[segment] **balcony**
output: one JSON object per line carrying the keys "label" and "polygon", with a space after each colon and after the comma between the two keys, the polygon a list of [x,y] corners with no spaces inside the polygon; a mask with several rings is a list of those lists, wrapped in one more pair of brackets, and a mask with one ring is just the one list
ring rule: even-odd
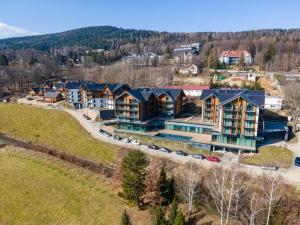
{"label": "balcony", "polygon": [[132,105],[136,106],[140,103],[136,102],[126,102],[118,101],[117,100],[116,105]]}
{"label": "balcony", "polygon": [[126,118],[139,119],[138,115],[132,115],[120,114],[116,113],[116,117],[122,118]]}
{"label": "balcony", "polygon": [[255,109],[253,108],[249,108],[247,107],[245,111],[247,112],[254,113],[255,111]]}
{"label": "balcony", "polygon": [[246,116],[245,120],[250,121],[255,121],[255,117],[250,117]]}

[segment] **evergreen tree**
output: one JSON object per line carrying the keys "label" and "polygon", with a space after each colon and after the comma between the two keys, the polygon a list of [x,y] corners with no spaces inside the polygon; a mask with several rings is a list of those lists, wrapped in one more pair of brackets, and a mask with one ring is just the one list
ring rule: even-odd
{"label": "evergreen tree", "polygon": [[7,57],[6,56],[2,54],[1,56],[0,54],[0,66],[3,65],[3,66],[7,66],[9,62]]}
{"label": "evergreen tree", "polygon": [[129,216],[126,211],[125,209],[122,215],[121,222],[121,224],[119,225],[131,225],[130,218],[129,220]]}
{"label": "evergreen tree", "polygon": [[177,217],[178,206],[177,201],[175,196],[172,202],[172,204],[169,211],[169,222],[168,220],[169,225],[173,225],[175,223],[176,215]]}
{"label": "evergreen tree", "polygon": [[135,204],[140,207],[140,199],[143,193],[145,188],[144,185],[145,175],[146,171],[145,171],[148,164],[149,163],[144,153],[140,151],[130,151],[128,155],[124,159],[122,163],[123,180],[122,183],[123,188],[124,196],[130,202]]}
{"label": "evergreen tree", "polygon": [[164,216],[164,212],[162,206],[159,206],[155,208],[153,220],[153,225],[166,225],[166,222]]}
{"label": "evergreen tree", "polygon": [[169,204],[173,198],[174,193],[173,184],[174,183],[173,178],[169,179],[168,179],[166,174],[165,167],[163,166],[160,173],[159,184],[161,194],[164,203]]}
{"label": "evergreen tree", "polygon": [[172,224],[175,225],[184,225],[185,222],[183,213],[180,211],[177,215],[174,223]]}

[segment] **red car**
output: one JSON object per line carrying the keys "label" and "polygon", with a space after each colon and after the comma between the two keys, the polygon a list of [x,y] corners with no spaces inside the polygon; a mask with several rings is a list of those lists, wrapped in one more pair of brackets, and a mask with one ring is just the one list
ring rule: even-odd
{"label": "red car", "polygon": [[219,158],[216,156],[210,156],[206,158],[207,160],[213,162],[217,162],[217,163],[221,162],[220,158]]}

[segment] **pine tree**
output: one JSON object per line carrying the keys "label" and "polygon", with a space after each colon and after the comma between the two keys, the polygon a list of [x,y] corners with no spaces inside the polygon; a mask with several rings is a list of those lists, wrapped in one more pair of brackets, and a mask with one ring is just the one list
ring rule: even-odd
{"label": "pine tree", "polygon": [[162,206],[158,206],[155,208],[153,220],[153,225],[166,225],[166,222],[164,216],[164,212]]}
{"label": "pine tree", "polygon": [[172,224],[175,225],[184,225],[185,222],[183,213],[180,211],[177,215],[174,223]]}
{"label": "pine tree", "polygon": [[122,183],[124,197],[130,202],[135,204],[140,207],[140,200],[145,188],[144,186],[144,182],[145,178],[146,168],[149,163],[144,153],[140,151],[130,151],[128,155],[124,159],[122,163],[123,180]]}
{"label": "pine tree", "polygon": [[8,58],[4,55],[2,55],[4,54],[0,55],[0,65],[7,66],[9,61],[8,62]]}
{"label": "pine tree", "polygon": [[131,225],[130,218],[129,220],[129,216],[126,211],[125,209],[122,215],[121,222],[121,224],[119,225]]}
{"label": "pine tree", "polygon": [[166,174],[165,167],[163,166],[160,173],[159,184],[161,194],[164,203],[169,204],[173,198],[174,194],[174,191],[173,186],[174,182],[173,178],[169,179],[168,179]]}
{"label": "pine tree", "polygon": [[173,225],[175,221],[177,215],[178,207],[177,201],[175,196],[172,202],[172,204],[169,211],[169,225]]}

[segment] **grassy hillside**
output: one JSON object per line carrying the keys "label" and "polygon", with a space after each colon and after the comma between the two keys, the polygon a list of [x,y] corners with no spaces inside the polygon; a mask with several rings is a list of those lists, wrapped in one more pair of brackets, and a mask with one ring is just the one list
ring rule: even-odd
{"label": "grassy hillside", "polygon": [[44,144],[61,150],[71,154],[79,156],[87,159],[106,164],[110,164],[114,159],[115,154],[117,150],[117,147],[94,139],[85,131],[75,119],[65,112],[53,110],[48,110],[36,108],[31,106],[11,104],[0,104],[0,132],[19,138],[36,143]]}
{"label": "grassy hillside", "polygon": [[293,158],[293,153],[289,149],[276,146],[267,146],[259,148],[259,153],[254,155],[245,157],[241,159],[241,162],[247,164],[260,166],[261,165],[269,165],[267,164],[274,165],[284,168],[288,168],[292,166]]}
{"label": "grassy hillside", "polygon": [[[46,157],[44,154],[27,151],[17,150],[11,147],[6,147],[0,151],[0,178],[1,182],[0,189],[0,224],[13,225],[29,224],[33,225],[54,224],[73,224],[71,225],[84,224],[115,225],[120,224],[120,213],[127,207],[124,203],[111,188],[110,183],[102,178],[85,170],[77,168],[51,157]],[[149,220],[149,216],[147,211],[142,212],[132,208],[127,209],[135,225],[146,225]]]}

